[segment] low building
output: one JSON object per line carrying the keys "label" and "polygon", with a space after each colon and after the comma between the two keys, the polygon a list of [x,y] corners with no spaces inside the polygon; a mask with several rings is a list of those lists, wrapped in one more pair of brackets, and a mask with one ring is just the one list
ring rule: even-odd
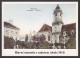
{"label": "low building", "polygon": [[37,34],[37,36],[41,36],[44,35],[46,39],[44,40],[47,41],[48,43],[52,43],[52,34],[51,30],[52,32],[52,27],[46,24],[44,24],[41,28]]}

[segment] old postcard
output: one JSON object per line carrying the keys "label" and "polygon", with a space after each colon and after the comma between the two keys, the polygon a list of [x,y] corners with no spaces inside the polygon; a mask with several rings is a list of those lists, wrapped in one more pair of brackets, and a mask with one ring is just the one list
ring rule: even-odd
{"label": "old postcard", "polygon": [[2,56],[78,56],[78,2],[2,2]]}

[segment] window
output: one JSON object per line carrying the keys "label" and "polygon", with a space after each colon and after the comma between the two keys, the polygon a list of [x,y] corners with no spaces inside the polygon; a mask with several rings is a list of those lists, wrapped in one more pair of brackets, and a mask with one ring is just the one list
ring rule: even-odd
{"label": "window", "polygon": [[66,36],[66,32],[64,30],[63,35],[64,36]]}
{"label": "window", "polygon": [[57,40],[55,38],[55,43],[57,43]]}
{"label": "window", "polygon": [[43,34],[42,35],[43,37]]}
{"label": "window", "polygon": [[65,35],[65,32],[63,32],[63,35]]}
{"label": "window", "polygon": [[74,34],[74,30],[72,30],[71,32],[72,36]]}
{"label": "window", "polygon": [[55,31],[56,33],[56,30]]}
{"label": "window", "polygon": [[6,30],[6,32],[9,32],[9,30]]}
{"label": "window", "polygon": [[17,41],[17,36],[15,40]]}
{"label": "window", "polygon": [[16,38],[17,40],[17,37]]}
{"label": "window", "polygon": [[16,34],[18,33],[17,31]]}
{"label": "window", "polygon": [[13,31],[10,32],[13,33]]}
{"label": "window", "polygon": [[50,33],[50,32],[49,31],[49,33]]}
{"label": "window", "polygon": [[6,35],[9,35],[9,30],[6,30]]}
{"label": "window", "polygon": [[48,41],[50,41],[50,36],[48,36]]}

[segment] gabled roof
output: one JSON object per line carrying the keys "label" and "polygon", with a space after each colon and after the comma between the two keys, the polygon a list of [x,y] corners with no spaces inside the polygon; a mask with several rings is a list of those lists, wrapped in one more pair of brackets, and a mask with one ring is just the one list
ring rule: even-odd
{"label": "gabled roof", "polygon": [[76,23],[74,23],[70,24],[62,25],[62,31],[67,31],[72,30],[76,30]]}
{"label": "gabled roof", "polygon": [[15,26],[7,22],[4,22],[4,27],[15,29],[19,30],[20,29]]}
{"label": "gabled roof", "polygon": [[44,24],[39,31],[39,32],[43,31],[47,31],[50,30],[51,32],[52,28],[52,27],[46,24]]}
{"label": "gabled roof", "polygon": [[[70,24],[62,25],[61,32],[61,36],[65,30],[66,33],[67,32],[68,35],[71,34],[71,30],[76,30],[76,23],[72,23]],[[48,31],[48,30],[52,31],[52,27],[46,24],[44,24],[39,31],[39,32],[44,31]]]}
{"label": "gabled roof", "polygon": [[61,33],[61,35],[64,31],[69,35],[70,35],[72,30],[76,30],[76,23],[71,23],[73,24],[67,24],[62,26]]}

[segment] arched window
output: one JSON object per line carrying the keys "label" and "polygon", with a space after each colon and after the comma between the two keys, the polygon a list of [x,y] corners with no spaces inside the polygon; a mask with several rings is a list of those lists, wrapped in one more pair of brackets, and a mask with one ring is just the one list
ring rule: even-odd
{"label": "arched window", "polygon": [[63,35],[64,36],[66,36],[66,32],[64,30]]}
{"label": "arched window", "polygon": [[17,31],[16,34],[18,33]]}
{"label": "arched window", "polygon": [[57,40],[55,38],[55,43],[57,43]]}
{"label": "arched window", "polygon": [[72,36],[74,34],[74,30],[72,30],[71,32]]}
{"label": "arched window", "polygon": [[50,36],[48,36],[48,41],[50,41]]}

